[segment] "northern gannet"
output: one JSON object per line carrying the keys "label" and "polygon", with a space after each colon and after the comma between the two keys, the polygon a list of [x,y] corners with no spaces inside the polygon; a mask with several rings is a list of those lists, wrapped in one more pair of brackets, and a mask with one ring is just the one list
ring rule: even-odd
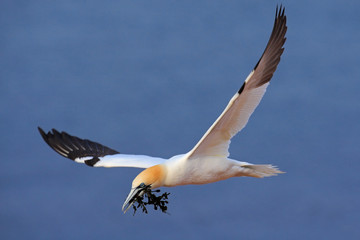
{"label": "northern gannet", "polygon": [[137,197],[142,195],[147,188],[155,189],[163,186],[168,187],[191,184],[205,184],[227,179],[233,177],[247,176],[260,178],[277,175],[282,172],[274,166],[253,164],[230,159],[228,150],[232,137],[238,133],[245,125],[262,98],[279,62],[284,49],[283,46],[286,40],[285,36],[287,29],[286,22],[285,9],[281,6],[276,8],[275,20],[272,32],[266,47],[261,57],[241,87],[231,99],[225,109],[196,145],[189,152],[166,159],[141,155],[135,155],[121,154],[117,151],[87,139],[82,139],[54,129],[50,132],[46,133],[39,127],[40,134],[48,145],[59,154],[76,162],[81,163],[94,167],[127,167],[146,168],[136,176],[132,183],[131,190],[123,205],[122,209],[125,213],[135,201]]}

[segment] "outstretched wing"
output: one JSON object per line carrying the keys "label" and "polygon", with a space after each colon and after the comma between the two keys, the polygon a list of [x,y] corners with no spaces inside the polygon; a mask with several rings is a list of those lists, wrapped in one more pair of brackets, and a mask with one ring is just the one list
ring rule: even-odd
{"label": "outstretched wing", "polygon": [[232,98],[223,112],[196,145],[188,154],[188,159],[195,159],[199,157],[208,156],[228,157],[229,155],[228,149],[230,144],[230,139],[235,135],[243,128],[244,128],[249,118],[261,100],[272,77],[277,67],[284,49],[283,46],[286,40],[285,35],[287,30],[286,21],[286,17],[284,13],[285,9],[281,7],[276,9],[275,21],[270,38],[263,54],[253,70],[249,75],[240,89]]}
{"label": "outstretched wing", "polygon": [[39,126],[38,129],[45,142],[54,150],[61,155],[74,161],[80,163],[84,163],[89,166],[96,167],[128,167],[147,168],[164,162],[166,159],[152,157],[143,155],[133,155],[121,154],[117,151],[92,141],[86,139],[82,139],[75,136],[70,135],[65,132],[61,132],[61,133],[54,129],[51,132],[45,133]]}

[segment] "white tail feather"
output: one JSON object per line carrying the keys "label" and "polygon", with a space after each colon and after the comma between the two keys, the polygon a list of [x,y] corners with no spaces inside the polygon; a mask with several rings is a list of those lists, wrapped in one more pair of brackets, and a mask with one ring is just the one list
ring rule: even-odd
{"label": "white tail feather", "polygon": [[276,166],[270,165],[262,165],[250,164],[248,165],[243,165],[240,167],[244,168],[242,172],[243,174],[243,176],[247,176],[260,178],[274,176],[285,172],[280,171]]}

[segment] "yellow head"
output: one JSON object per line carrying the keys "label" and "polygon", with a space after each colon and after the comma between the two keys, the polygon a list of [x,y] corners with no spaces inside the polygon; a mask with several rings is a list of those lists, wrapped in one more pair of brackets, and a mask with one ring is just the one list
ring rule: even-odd
{"label": "yellow head", "polygon": [[153,189],[162,186],[165,176],[165,171],[164,166],[160,165],[156,165],[146,169],[139,174],[137,176],[133,181],[132,184],[132,188],[134,188],[138,187],[142,183],[148,186],[150,185],[152,190]]}

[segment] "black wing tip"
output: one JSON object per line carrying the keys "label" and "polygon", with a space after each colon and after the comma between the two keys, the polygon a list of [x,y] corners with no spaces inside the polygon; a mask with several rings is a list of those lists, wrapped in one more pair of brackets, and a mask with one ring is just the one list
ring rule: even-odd
{"label": "black wing tip", "polygon": [[38,126],[38,130],[44,141],[52,148],[53,148],[49,141],[49,139],[53,137],[54,136],[50,131],[47,133],[45,133],[45,132],[42,128]]}
{"label": "black wing tip", "polygon": [[47,136],[42,128],[38,126],[38,130],[40,134],[44,140],[45,141],[47,141]]}
{"label": "black wing tip", "polygon": [[[282,46],[286,40],[285,34],[287,29],[286,22],[285,7],[282,6],[282,4],[280,4],[280,8],[278,4],[276,7],[274,25],[269,41],[270,43],[271,38],[273,35],[275,31],[277,24],[279,27],[279,29],[284,28],[285,30]],[[263,56],[263,55],[262,55],[256,64],[253,70],[256,70]],[[281,47],[282,52],[283,50],[285,48]],[[264,52],[263,54],[266,52],[264,50]]]}
{"label": "black wing tip", "polygon": [[[253,73],[257,69],[260,63],[268,49],[276,41],[276,45],[280,44],[280,46],[278,46],[275,56],[276,59],[278,56],[277,63],[275,64],[277,65],[284,50],[283,46],[286,40],[286,39],[285,35],[287,30],[286,21],[285,8],[282,4],[276,6],[274,25],[269,39],[266,47],[263,53],[260,58],[257,62],[253,69]],[[259,82],[255,84],[255,86],[249,86],[254,84],[249,83],[248,85],[246,81],[241,87],[238,92],[238,94],[241,94],[245,87],[258,87],[270,81],[272,77],[273,73],[276,70],[276,65],[275,67],[272,72],[268,73],[264,80]]]}
{"label": "black wing tip", "polygon": [[43,140],[47,139],[47,135],[44,130],[40,127],[38,125],[38,130],[43,138],[45,139]]}
{"label": "black wing tip", "polygon": [[279,8],[279,5],[276,6],[276,9],[275,18],[284,17],[286,18],[285,13],[285,8],[281,3]]}
{"label": "black wing tip", "polygon": [[[280,8],[277,4],[276,10],[274,24],[271,34],[265,49],[263,53],[253,69],[255,75],[257,76],[254,78],[258,80],[254,81],[249,81],[245,87],[250,88],[256,88],[270,81],[276,69],[279,62],[280,62],[280,58],[284,50],[284,46],[286,39],[285,35],[287,31],[285,8],[281,3]],[[258,74],[254,71],[258,69],[261,64],[262,68]]]}
{"label": "black wing tip", "polygon": [[55,137],[53,136],[64,134],[62,133],[68,134],[64,132],[62,132],[60,134],[60,132],[53,128],[54,129],[50,129],[52,130],[47,132],[49,133],[45,133],[45,131],[40,127],[38,127],[38,130],[45,141],[48,142],[50,138]]}
{"label": "black wing tip", "polygon": [[56,129],[52,129],[52,130],[47,132],[47,133],[40,127],[38,127],[38,130],[43,139],[51,148],[62,156],[72,160],[75,160],[75,158],[72,158],[69,153],[69,149],[65,149],[63,140],[61,140],[61,135]]}
{"label": "black wing tip", "polygon": [[87,157],[94,157],[89,160],[85,160],[85,163],[90,166],[94,166],[99,160],[99,158],[107,155],[111,155],[118,154],[119,152],[96,142],[91,141],[86,139],[81,139],[75,136],[73,136],[65,132],[64,131],[60,132],[53,128],[52,130],[46,133],[42,128],[38,127],[40,134],[46,143],[55,151],[61,155],[69,159],[74,160],[78,158]]}

